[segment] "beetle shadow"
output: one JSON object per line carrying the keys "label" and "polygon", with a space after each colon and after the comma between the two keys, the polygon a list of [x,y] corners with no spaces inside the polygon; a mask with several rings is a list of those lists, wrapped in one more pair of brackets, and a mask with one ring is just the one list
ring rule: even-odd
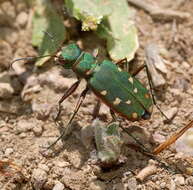
{"label": "beetle shadow", "polygon": [[[90,151],[94,149],[94,143],[92,143],[92,148],[87,149],[84,145],[81,139],[81,128],[82,128],[77,122],[73,122],[71,125],[71,129],[69,133],[66,137],[61,137],[64,131],[64,127],[65,125],[61,122],[60,121],[60,126],[57,126],[58,129],[60,133],[60,135],[61,136],[57,137],[61,139],[55,144],[49,148],[45,148],[42,150],[40,150],[40,153],[45,157],[50,157],[52,158],[60,156],[64,157],[73,165],[78,168],[80,168],[87,162],[90,157]],[[53,143],[55,143],[56,139]]]}

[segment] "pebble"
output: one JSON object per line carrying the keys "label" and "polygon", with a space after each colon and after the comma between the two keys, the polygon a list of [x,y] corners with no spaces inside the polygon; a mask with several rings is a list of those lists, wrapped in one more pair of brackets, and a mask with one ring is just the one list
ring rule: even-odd
{"label": "pebble", "polygon": [[39,164],[38,167],[39,168],[47,172],[49,172],[49,170],[50,170],[48,166],[44,164]]}
{"label": "pebble", "polygon": [[179,175],[176,175],[174,179],[174,180],[177,186],[178,185],[184,185],[185,184],[185,180],[183,176]]}
{"label": "pebble", "polygon": [[38,169],[34,169],[34,170],[32,174],[32,183],[35,190],[38,190],[43,189],[43,186],[47,180],[47,173],[43,170],[39,168]]}
{"label": "pebble", "polygon": [[43,131],[43,129],[41,125],[36,125],[32,130],[35,136],[41,136]]}
{"label": "pebble", "polygon": [[191,186],[193,186],[193,176],[191,176],[186,179],[186,184],[187,184]]}
{"label": "pebble", "polygon": [[16,132],[17,134],[24,133],[30,130],[34,127],[34,123],[32,122],[29,121],[31,120],[19,120],[17,124],[15,130],[16,128]]}
{"label": "pebble", "polygon": [[176,185],[173,179],[171,179],[170,188],[168,189],[172,190],[176,190]]}
{"label": "pebble", "polygon": [[91,181],[89,188],[91,190],[106,190],[106,184],[104,182],[97,180],[92,182]]}
{"label": "pebble", "polygon": [[0,83],[0,98],[7,99],[7,98],[11,98],[14,92],[14,90],[10,84],[8,83]]}
{"label": "pebble", "polygon": [[33,118],[28,120],[22,119],[24,120],[19,120],[16,126],[16,134],[25,133],[31,130],[33,131],[36,136],[40,136],[42,134],[43,128],[43,122],[39,120]]}
{"label": "pebble", "polygon": [[64,190],[65,187],[63,186],[65,185],[60,182],[58,180],[52,190]]}
{"label": "pebble", "polygon": [[166,137],[162,135],[158,132],[156,131],[153,135],[153,140],[156,142],[161,144],[162,143],[166,140]]}
{"label": "pebble", "polygon": [[[178,108],[176,107],[172,107],[174,108],[171,108],[163,113],[167,116],[167,118],[170,120],[174,119],[174,118],[176,115],[178,111]],[[165,120],[165,123],[170,122],[170,121]]]}
{"label": "pebble", "polygon": [[166,188],[166,184],[167,183],[163,182],[161,183],[160,184],[160,188],[165,189]]}
{"label": "pebble", "polygon": [[182,155],[183,158],[184,155],[188,155],[193,156],[193,130],[192,128],[188,129],[183,135],[183,136],[178,139],[177,140],[175,143],[175,147],[177,152],[180,153],[181,151]]}
{"label": "pebble", "polygon": [[94,139],[94,129],[93,125],[87,125],[89,126],[82,127],[81,130],[81,141],[86,148],[89,149],[91,147],[93,139]]}
{"label": "pebble", "polygon": [[70,166],[70,163],[65,161],[57,161],[56,160],[55,165],[62,168],[69,166]]}
{"label": "pebble", "polygon": [[122,183],[118,183],[113,186],[113,190],[123,190],[124,189],[124,185]]}
{"label": "pebble", "polygon": [[22,139],[27,137],[27,134],[23,132],[19,134],[19,137]]}
{"label": "pebble", "polygon": [[25,12],[20,12],[16,18],[16,21],[20,26],[24,26],[27,22],[28,18],[28,14]]}
{"label": "pebble", "polygon": [[14,149],[13,151],[13,148],[7,148],[5,151],[5,156],[8,156],[13,153]]}
{"label": "pebble", "polygon": [[32,103],[32,110],[36,115],[38,119],[43,120],[44,120],[48,117],[49,117],[50,114],[56,113],[58,112],[54,110],[54,105],[46,103],[41,103],[35,100],[33,100]]}
{"label": "pebble", "polygon": [[130,190],[136,190],[137,188],[137,182],[136,178],[133,177],[131,178],[127,181],[127,189]]}
{"label": "pebble", "polygon": [[38,81],[40,84],[41,85],[46,85],[57,91],[61,91],[65,90],[70,87],[74,82],[75,84],[76,79],[72,78],[64,78],[61,74],[60,70],[56,67],[53,67],[53,68],[43,73],[38,76]]}

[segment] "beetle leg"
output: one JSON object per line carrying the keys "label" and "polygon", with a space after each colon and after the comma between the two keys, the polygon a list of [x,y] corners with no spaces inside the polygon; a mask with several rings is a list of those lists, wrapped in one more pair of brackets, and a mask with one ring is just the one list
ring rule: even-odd
{"label": "beetle leg", "polygon": [[125,62],[127,63],[127,58],[124,58],[115,63],[117,65],[119,65]]}
{"label": "beetle leg", "polygon": [[[148,67],[145,63],[145,66],[143,67],[145,67],[148,79],[148,82],[150,87],[150,91],[152,98],[153,103],[160,112],[165,118],[168,122],[169,121],[171,120],[166,116],[158,105],[155,99],[155,96],[153,92],[154,87],[153,89],[153,83],[151,79],[151,75],[148,69]],[[175,123],[174,125],[176,125]]]}
{"label": "beetle leg", "polygon": [[94,107],[92,115],[92,117],[93,115],[92,120],[96,119],[99,114],[100,109],[101,105],[101,102],[98,98],[97,103]]}
{"label": "beetle leg", "polygon": [[159,106],[158,107],[157,103],[155,99],[155,96],[153,92],[154,87],[153,86],[152,80],[151,79],[151,75],[148,69],[148,67],[144,62],[144,64],[140,66],[137,70],[132,73],[132,76],[136,76],[141,70],[145,68],[148,80],[149,85],[150,87],[150,91],[153,103],[160,112],[168,122],[169,121],[171,120],[169,119],[168,118],[163,112]]}
{"label": "beetle leg", "polygon": [[110,108],[110,113],[112,117],[112,121],[117,121],[116,116],[113,110],[111,109]]}
{"label": "beetle leg", "polygon": [[132,76],[136,76],[140,71],[146,67],[146,64],[141,65],[139,68],[137,68],[132,74]]}
{"label": "beetle leg", "polygon": [[66,126],[61,135],[57,138],[55,142],[50,145],[47,149],[49,149],[55,145],[60,139],[65,138],[67,137],[71,124],[75,116],[79,110],[80,106],[82,105],[83,101],[84,100],[89,89],[88,85],[82,92],[79,98],[73,113],[68,122]]}
{"label": "beetle leg", "polygon": [[80,80],[77,81],[68,89],[67,90],[61,98],[58,103],[58,109],[59,107],[58,112],[55,118],[53,119],[56,121],[58,119],[61,112],[61,106],[62,102],[74,92],[77,88],[80,83]]}

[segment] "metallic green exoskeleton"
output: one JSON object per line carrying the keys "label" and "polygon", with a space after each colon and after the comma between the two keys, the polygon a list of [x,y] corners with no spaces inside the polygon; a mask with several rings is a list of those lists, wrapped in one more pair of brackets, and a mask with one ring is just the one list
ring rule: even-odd
{"label": "metallic green exoskeleton", "polygon": [[[150,115],[151,115],[153,102],[151,97],[147,89],[133,76],[127,72],[124,71],[114,63],[108,60],[105,60],[99,63],[96,58],[91,54],[83,51],[75,44],[70,44],[62,49],[62,52],[59,58],[59,62],[64,68],[68,69],[72,69],[79,79],[85,79],[87,82],[87,88],[92,90],[97,97],[104,103],[114,112],[122,116],[128,120],[134,121],[142,119],[149,119]],[[66,94],[72,93],[76,88],[78,86],[79,82],[70,90],[72,91]],[[60,103],[68,96],[65,95]]]}

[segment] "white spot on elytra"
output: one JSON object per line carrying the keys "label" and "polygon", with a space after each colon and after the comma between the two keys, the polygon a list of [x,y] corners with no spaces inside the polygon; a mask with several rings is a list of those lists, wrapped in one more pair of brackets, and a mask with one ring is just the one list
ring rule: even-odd
{"label": "white spot on elytra", "polygon": [[131,104],[131,101],[129,100],[128,99],[126,103],[128,104]]}
{"label": "white spot on elytra", "polygon": [[136,112],[133,112],[132,115],[133,118],[136,119],[137,119],[138,116]]}
{"label": "white spot on elytra", "polygon": [[133,84],[133,78],[131,76],[128,80]]}
{"label": "white spot on elytra", "polygon": [[134,90],[134,93],[137,93],[138,91],[138,89],[136,87]]}
{"label": "white spot on elytra", "polygon": [[118,67],[118,71],[121,72],[122,70],[122,69]]}
{"label": "white spot on elytra", "polygon": [[101,91],[100,93],[105,96],[107,93],[107,91],[105,90]]}
{"label": "white spot on elytra", "polygon": [[113,101],[114,106],[115,105],[118,105],[121,101],[121,99],[117,98]]}

